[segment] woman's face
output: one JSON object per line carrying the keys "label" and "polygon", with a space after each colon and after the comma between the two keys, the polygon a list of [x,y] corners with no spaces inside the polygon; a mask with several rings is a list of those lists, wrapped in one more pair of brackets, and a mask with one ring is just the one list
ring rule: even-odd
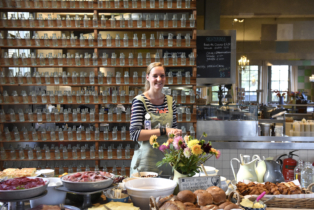
{"label": "woman's face", "polygon": [[146,77],[148,81],[150,84],[150,88],[153,88],[155,90],[162,90],[162,89],[164,86],[166,78],[165,73],[165,71],[163,67],[157,66],[159,67],[155,67],[151,70],[149,75],[146,75]]}

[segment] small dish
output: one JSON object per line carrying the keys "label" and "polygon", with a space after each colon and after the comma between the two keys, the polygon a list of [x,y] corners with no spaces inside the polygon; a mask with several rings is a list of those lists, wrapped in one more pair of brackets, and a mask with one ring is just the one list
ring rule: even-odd
{"label": "small dish", "polygon": [[245,207],[241,205],[242,208],[246,210],[266,210],[267,207],[265,203],[264,205],[264,208],[257,208]]}

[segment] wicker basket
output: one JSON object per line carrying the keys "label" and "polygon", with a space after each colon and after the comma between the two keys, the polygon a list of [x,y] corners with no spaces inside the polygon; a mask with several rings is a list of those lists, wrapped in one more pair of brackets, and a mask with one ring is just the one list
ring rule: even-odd
{"label": "wicker basket", "polygon": [[[267,207],[274,208],[288,208],[293,209],[291,208],[298,209],[314,209],[314,198],[276,198],[266,203]],[[314,193],[309,190],[314,186],[314,183],[313,183],[309,185],[307,189],[303,189],[301,190],[305,193],[303,194],[312,194]],[[251,197],[248,199],[252,201],[256,200],[256,197]],[[263,198],[260,200],[264,201],[268,199],[269,198]]]}
{"label": "wicker basket", "polygon": [[[237,203],[236,203],[239,207],[239,209],[246,210],[240,206],[241,197],[239,193],[235,191],[234,191],[230,193],[227,199],[231,202],[231,200],[234,196],[237,200]],[[149,207],[150,205],[150,210],[159,210],[158,206],[156,202],[156,200],[152,195],[150,198],[150,202]],[[171,199],[172,198],[168,199],[171,200]]]}

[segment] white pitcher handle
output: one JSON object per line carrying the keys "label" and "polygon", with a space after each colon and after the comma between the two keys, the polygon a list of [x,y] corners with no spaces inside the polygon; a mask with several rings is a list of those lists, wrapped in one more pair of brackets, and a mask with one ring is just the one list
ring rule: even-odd
{"label": "white pitcher handle", "polygon": [[252,156],[252,159],[253,161],[255,156],[258,160],[261,160],[260,156],[256,154]]}
{"label": "white pitcher handle", "polygon": [[234,160],[238,161],[240,165],[240,160],[236,158],[232,158],[230,162],[231,167],[234,177],[234,178],[236,181],[237,183],[237,179],[236,176],[232,162]]}

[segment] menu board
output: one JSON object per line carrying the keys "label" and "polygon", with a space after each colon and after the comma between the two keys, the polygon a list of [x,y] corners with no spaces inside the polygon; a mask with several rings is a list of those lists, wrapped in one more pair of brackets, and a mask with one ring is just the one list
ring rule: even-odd
{"label": "menu board", "polygon": [[231,36],[198,36],[197,39],[197,78],[230,78],[231,76]]}
{"label": "menu board", "polygon": [[187,190],[194,191],[200,189],[205,190],[210,187],[213,186],[221,187],[220,186],[220,176],[218,175],[216,176],[209,176],[195,177],[191,177],[179,178],[179,189],[180,191]]}

